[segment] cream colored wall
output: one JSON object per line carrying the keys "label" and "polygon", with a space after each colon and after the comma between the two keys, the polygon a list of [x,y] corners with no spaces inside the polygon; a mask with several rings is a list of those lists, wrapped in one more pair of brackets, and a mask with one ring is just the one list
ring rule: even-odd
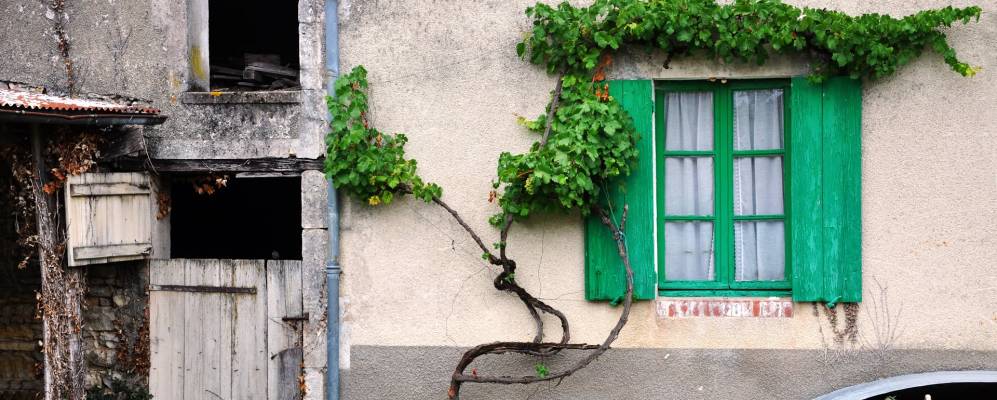
{"label": "cream colored wall", "polygon": [[[865,294],[859,321],[860,345],[876,348],[876,333],[890,321],[900,332],[896,347],[997,350],[997,81],[997,16],[997,0],[978,1],[986,11],[980,22],[950,29],[950,39],[962,58],[985,69],[973,79],[963,78],[950,70],[936,54],[929,52],[892,77],[866,84],[863,107],[863,270]],[[514,46],[530,25],[522,11],[533,2],[520,0],[458,1],[342,0],[340,14],[343,71],[361,63],[370,71],[373,123],[382,130],[409,134],[408,154],[419,161],[421,175],[444,186],[444,198],[492,243],[498,235],[485,222],[498,208],[487,200],[499,152],[525,152],[535,138],[515,123],[515,115],[535,116],[542,111],[555,80],[537,67],[517,59]],[[375,210],[350,200],[343,208],[344,345],[405,346],[409,345],[466,346],[497,340],[530,340],[533,334],[529,315],[516,298],[491,287],[496,270],[481,261],[479,250],[440,208],[408,199]],[[583,228],[578,216],[553,216],[514,226],[508,250],[518,263],[517,281],[568,315],[575,341],[600,342],[616,320],[619,310],[583,300]],[[824,317],[814,317],[811,304],[798,304],[792,319],[657,319],[652,301],[638,303],[616,347],[753,348],[821,348],[832,335]],[[619,57],[611,78],[789,77],[807,71],[801,60],[779,60],[764,67],[725,67],[700,59],[677,60],[666,71],[654,56]],[[794,1],[790,3],[835,8],[851,13],[878,12],[901,16],[950,1]],[[889,302],[890,318],[883,318],[883,301]]]}

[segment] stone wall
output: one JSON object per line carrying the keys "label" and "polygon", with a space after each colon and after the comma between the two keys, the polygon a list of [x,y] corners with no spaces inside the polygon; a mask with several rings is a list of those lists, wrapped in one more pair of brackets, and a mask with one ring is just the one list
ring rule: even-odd
{"label": "stone wall", "polygon": [[[43,387],[41,364],[42,360],[39,344],[42,337],[42,328],[40,320],[35,317],[36,313],[35,291],[40,285],[38,277],[27,272],[37,272],[37,267],[31,266],[29,270],[16,271],[9,269],[0,272],[0,324],[0,399],[34,399],[36,394],[40,393]],[[5,263],[0,268],[10,267]],[[13,281],[7,280],[14,277]]]}
{"label": "stone wall", "polygon": [[108,389],[114,380],[123,380],[135,386],[147,387],[149,364],[148,298],[146,289],[148,285],[148,268],[145,262],[135,262],[88,266],[86,273],[88,288],[84,311],[84,329],[83,338],[88,371],[87,387],[100,386]]}

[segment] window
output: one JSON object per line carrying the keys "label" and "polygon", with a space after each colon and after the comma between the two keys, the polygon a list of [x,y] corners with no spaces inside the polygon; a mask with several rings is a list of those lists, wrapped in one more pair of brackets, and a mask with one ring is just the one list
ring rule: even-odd
{"label": "window", "polygon": [[667,290],[785,290],[790,288],[787,237],[788,198],[784,182],[787,169],[788,81],[739,81],[735,82],[664,82],[658,85],[656,95],[658,146],[658,238],[659,288]]}
{"label": "window", "polygon": [[204,177],[175,176],[172,182],[171,196],[172,208],[170,215],[170,242],[172,258],[300,260],[302,239],[300,190],[301,177],[257,177],[228,179],[226,184],[210,194],[197,189],[204,181]]}
{"label": "window", "polygon": [[188,0],[190,87],[192,91],[224,91],[299,90],[298,12],[297,1],[235,0]]}
{"label": "window", "polygon": [[[815,83],[802,76],[781,80],[750,80],[721,82],[610,80],[610,93],[631,116],[638,135],[637,146],[640,155],[630,175],[608,185],[606,204],[628,205],[630,211],[625,233],[630,263],[633,268],[635,297],[642,300],[663,296],[790,296],[796,301],[836,303],[861,301],[862,288],[861,153],[861,129],[862,81],[843,76]],[[614,239],[596,217],[588,217],[585,226],[585,298],[594,301],[619,301],[627,284]]]}

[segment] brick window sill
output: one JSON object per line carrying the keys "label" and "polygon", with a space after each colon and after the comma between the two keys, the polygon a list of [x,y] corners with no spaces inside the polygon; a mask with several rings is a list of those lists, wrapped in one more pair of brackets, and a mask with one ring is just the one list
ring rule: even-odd
{"label": "brick window sill", "polygon": [[793,318],[793,303],[791,298],[775,297],[764,298],[724,297],[694,298],[659,298],[656,302],[656,313],[659,319],[702,318]]}

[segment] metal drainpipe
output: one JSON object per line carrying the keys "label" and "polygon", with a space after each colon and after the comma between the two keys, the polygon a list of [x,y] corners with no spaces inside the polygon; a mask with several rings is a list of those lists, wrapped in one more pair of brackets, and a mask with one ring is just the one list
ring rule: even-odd
{"label": "metal drainpipe", "polygon": [[[326,396],[327,400],[338,400],[340,396],[340,352],[339,289],[341,270],[339,263],[339,236],[340,230],[337,192],[330,178],[328,188],[328,198],[327,202],[328,214],[327,226],[329,237],[329,248],[326,269],[327,291],[327,353]],[[338,11],[338,0],[325,0],[325,32],[326,58],[325,62],[328,95],[335,98],[335,81],[339,74]]]}

